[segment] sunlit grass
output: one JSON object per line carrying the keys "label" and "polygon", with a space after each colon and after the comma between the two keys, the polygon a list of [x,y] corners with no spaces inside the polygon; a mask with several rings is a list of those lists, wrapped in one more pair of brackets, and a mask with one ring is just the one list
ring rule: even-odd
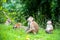
{"label": "sunlit grass", "polygon": [[13,29],[13,26],[11,25],[7,26],[2,24],[0,24],[0,40],[30,40],[28,39],[33,40],[60,40],[60,30],[59,29],[55,29],[53,32],[53,34],[46,34],[44,30],[45,29],[40,29],[38,33],[35,35],[31,33],[27,34],[26,34],[25,30],[21,29]]}

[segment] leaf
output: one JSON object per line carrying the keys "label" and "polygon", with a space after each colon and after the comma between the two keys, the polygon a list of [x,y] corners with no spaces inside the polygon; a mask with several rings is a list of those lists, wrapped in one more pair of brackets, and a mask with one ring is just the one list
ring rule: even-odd
{"label": "leaf", "polygon": [[0,6],[0,10],[2,10],[2,6]]}
{"label": "leaf", "polygon": [[3,0],[1,1],[6,2],[8,0]]}

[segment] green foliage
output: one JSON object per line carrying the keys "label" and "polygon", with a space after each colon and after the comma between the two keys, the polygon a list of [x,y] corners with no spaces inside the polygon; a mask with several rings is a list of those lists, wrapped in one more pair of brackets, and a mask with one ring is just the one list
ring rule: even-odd
{"label": "green foliage", "polygon": [[[38,25],[44,25],[43,28],[46,28],[44,27],[46,24],[47,19],[48,20],[52,20],[54,27],[56,23],[56,22],[60,22],[60,0],[1,0],[0,3],[0,10],[1,12],[0,13],[1,17],[0,15],[1,20],[0,18],[0,23],[4,23],[7,18],[2,12],[3,10],[11,20],[15,22],[22,22],[25,26],[27,22],[26,20],[29,16],[33,16],[36,22],[40,24]],[[1,15],[2,14],[4,15]]]}
{"label": "green foliage", "polygon": [[3,17],[5,17],[3,13],[1,11],[0,14],[0,23],[4,23],[6,20],[7,19]]}

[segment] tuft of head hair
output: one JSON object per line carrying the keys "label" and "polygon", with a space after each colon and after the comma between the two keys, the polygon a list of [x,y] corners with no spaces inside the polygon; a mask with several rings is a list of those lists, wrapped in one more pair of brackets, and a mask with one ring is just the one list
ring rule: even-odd
{"label": "tuft of head hair", "polygon": [[52,22],[53,21],[49,20],[48,19],[47,24],[52,24]]}
{"label": "tuft of head hair", "polygon": [[35,19],[31,16],[26,20],[30,22],[34,20]]}

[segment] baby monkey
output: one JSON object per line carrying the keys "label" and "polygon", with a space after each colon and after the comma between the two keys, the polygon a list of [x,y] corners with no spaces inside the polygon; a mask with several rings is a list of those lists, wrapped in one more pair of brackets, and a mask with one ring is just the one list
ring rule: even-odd
{"label": "baby monkey", "polygon": [[11,20],[8,18],[5,23],[5,25],[10,25],[11,24]]}
{"label": "baby monkey", "polygon": [[19,28],[23,25],[21,23],[16,23],[13,28]]}
{"label": "baby monkey", "polygon": [[24,29],[26,31],[28,27],[27,27],[23,25],[21,24],[23,23],[16,23],[13,28],[13,29],[17,28]]}
{"label": "baby monkey", "polygon": [[47,26],[45,31],[47,32],[45,33],[52,33],[53,29],[52,21],[50,20],[47,21]]}

